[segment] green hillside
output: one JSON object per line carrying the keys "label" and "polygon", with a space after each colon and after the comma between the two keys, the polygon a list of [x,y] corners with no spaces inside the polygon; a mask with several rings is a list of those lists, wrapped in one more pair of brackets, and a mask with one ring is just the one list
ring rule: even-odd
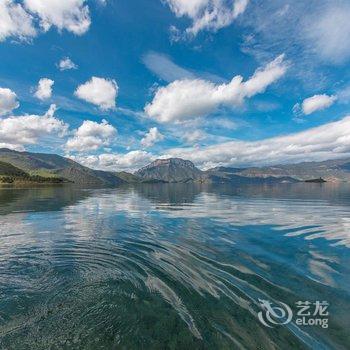
{"label": "green hillside", "polygon": [[58,177],[45,177],[37,175],[31,175],[21,169],[10,164],[2,161],[0,161],[0,183],[29,183],[27,182],[34,183],[63,183],[68,181]]}
{"label": "green hillside", "polygon": [[27,173],[20,169],[16,167],[11,164],[1,161],[0,162],[0,176],[24,176],[28,175]]}
{"label": "green hillside", "polygon": [[137,183],[141,182],[141,179],[135,175],[124,171],[120,172],[114,173],[123,180],[128,183]]}
{"label": "green hillside", "polygon": [[25,152],[19,152],[3,148],[4,149],[0,149],[0,161],[8,163],[26,172],[30,175],[54,179],[57,178],[62,178],[79,185],[113,186],[123,183],[125,182],[115,174],[110,172],[101,171],[90,169],[79,164],[70,159],[54,154],[35,153]]}

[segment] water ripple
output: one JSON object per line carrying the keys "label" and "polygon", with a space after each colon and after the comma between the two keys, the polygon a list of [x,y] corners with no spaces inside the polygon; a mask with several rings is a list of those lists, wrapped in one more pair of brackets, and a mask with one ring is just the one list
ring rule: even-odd
{"label": "water ripple", "polygon": [[336,304],[349,304],[349,254],[349,207],[343,204],[334,204],[321,200],[317,201],[234,197],[203,192],[197,194],[192,203],[156,202],[142,196],[135,190],[98,192],[73,204],[66,205],[62,210],[9,213],[1,216],[0,235],[0,343],[9,349],[34,348],[110,348],[118,345],[131,348],[158,346],[165,349],[175,343],[177,347],[212,348],[277,348],[287,344],[292,348],[336,348],[347,342],[346,313],[335,306],[332,316],[333,326],[328,334],[318,329],[303,329],[292,324],[274,329],[267,329],[258,322],[259,299],[284,302],[291,305],[298,300],[334,298]]}

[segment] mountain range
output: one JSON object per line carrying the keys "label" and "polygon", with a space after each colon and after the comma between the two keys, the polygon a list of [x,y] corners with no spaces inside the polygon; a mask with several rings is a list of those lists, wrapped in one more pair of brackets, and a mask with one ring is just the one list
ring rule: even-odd
{"label": "mountain range", "polygon": [[218,167],[203,171],[197,168],[191,161],[178,158],[159,159],[140,169],[133,174],[126,172],[114,172],[90,169],[70,159],[54,154],[23,152],[2,148],[0,152],[0,182],[51,182],[55,183],[68,182],[80,185],[109,186],[115,186],[125,183],[186,183],[190,182],[199,183],[230,183],[235,184],[258,183],[287,183],[315,180],[322,178],[326,181],[335,182],[350,181],[350,159],[332,160],[320,162],[310,162],[262,167],[236,168],[228,167]]}

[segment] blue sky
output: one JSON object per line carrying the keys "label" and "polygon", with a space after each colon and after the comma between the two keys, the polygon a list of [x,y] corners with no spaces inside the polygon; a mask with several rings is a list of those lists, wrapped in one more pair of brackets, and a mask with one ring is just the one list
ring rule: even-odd
{"label": "blue sky", "polygon": [[178,156],[190,159],[203,168],[219,165],[245,166],[328,159],[350,156],[350,121],[347,117],[350,100],[349,68],[350,54],[350,6],[348,1],[326,0],[297,1],[211,0],[90,0],[51,0],[0,0],[0,146],[21,150],[60,153],[91,167],[113,170],[133,170],[158,157]]}

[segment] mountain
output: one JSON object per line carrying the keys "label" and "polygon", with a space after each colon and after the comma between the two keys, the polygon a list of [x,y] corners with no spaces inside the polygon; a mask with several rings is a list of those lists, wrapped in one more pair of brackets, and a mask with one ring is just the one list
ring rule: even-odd
{"label": "mountain", "polygon": [[203,173],[204,182],[209,183],[223,183],[246,184],[261,184],[265,183],[269,184],[278,183],[290,183],[299,182],[299,180],[290,176],[275,176],[271,175],[263,176],[259,176],[258,174],[251,176],[244,175],[245,169],[234,168],[216,167],[218,168],[209,169]]}
{"label": "mountain", "polygon": [[236,168],[229,168],[219,167],[206,171],[202,171],[196,167],[191,161],[185,160],[178,158],[170,158],[168,159],[159,159],[134,173],[138,178],[142,179],[142,182],[153,182],[176,183],[185,183],[189,182],[204,183],[232,183],[236,184],[257,183],[270,183],[293,182],[297,182],[297,180],[287,176],[276,177],[270,176],[264,178],[258,177],[252,177],[237,175],[243,170]]}
{"label": "mountain", "polygon": [[31,176],[37,176],[53,178],[60,178],[65,179],[76,184],[83,185],[110,186],[118,185],[125,182],[118,175],[111,172],[89,169],[70,159],[54,154],[33,153],[27,152],[19,152],[3,148],[0,151],[0,161],[7,163],[27,173]]}
{"label": "mountain", "polygon": [[63,183],[68,181],[58,177],[45,177],[37,175],[31,175],[20,169],[8,163],[0,161],[0,183],[6,183],[4,184],[13,183],[33,183],[31,182],[40,183]]}
{"label": "mountain", "polygon": [[320,178],[322,181],[335,182],[350,181],[350,159],[331,160],[320,162],[306,162],[295,164],[289,164],[261,167],[240,168],[219,166],[205,171],[201,171],[190,161],[177,158],[171,158],[169,159],[158,159],[135,173],[143,182],[179,182],[183,183],[187,182],[208,183],[216,184],[220,183],[237,184],[290,183],[302,181],[321,183]]}
{"label": "mountain", "polygon": [[200,182],[202,177],[202,171],[195,167],[193,163],[189,161],[178,158],[171,158],[167,159],[159,159],[144,167],[137,171],[135,174],[138,177],[144,182],[156,182],[179,183],[193,182],[195,181]]}
{"label": "mountain", "polygon": [[347,159],[330,160],[319,162],[304,162],[296,164],[287,164],[263,167],[255,167],[242,169],[234,174],[247,177],[259,177],[264,178],[272,176],[275,177],[291,177],[303,181],[321,178],[329,182],[333,182],[350,181],[350,158],[345,158]]}
{"label": "mountain", "polygon": [[24,172],[24,171],[16,167],[11,164],[4,162],[0,161],[0,176],[24,176],[28,174]]}
{"label": "mountain", "polygon": [[199,169],[190,161],[177,158],[159,159],[140,169],[133,174],[125,172],[112,172],[90,169],[70,159],[54,154],[20,152],[2,148],[0,152],[0,176],[4,182],[3,178],[7,176],[25,179],[40,182],[71,182],[79,185],[108,186],[115,186],[125,183],[200,183],[218,184],[220,183],[237,185],[244,184],[289,183],[303,181],[318,182],[322,179],[328,182],[350,181],[350,159],[332,160],[321,162],[307,162],[296,164],[288,164],[272,166],[244,168],[222,167],[222,166],[203,171]]}
{"label": "mountain", "polygon": [[120,171],[122,172],[116,172],[115,175],[119,177],[121,179],[127,183],[137,183],[141,182],[141,179],[135,175],[124,171]]}

